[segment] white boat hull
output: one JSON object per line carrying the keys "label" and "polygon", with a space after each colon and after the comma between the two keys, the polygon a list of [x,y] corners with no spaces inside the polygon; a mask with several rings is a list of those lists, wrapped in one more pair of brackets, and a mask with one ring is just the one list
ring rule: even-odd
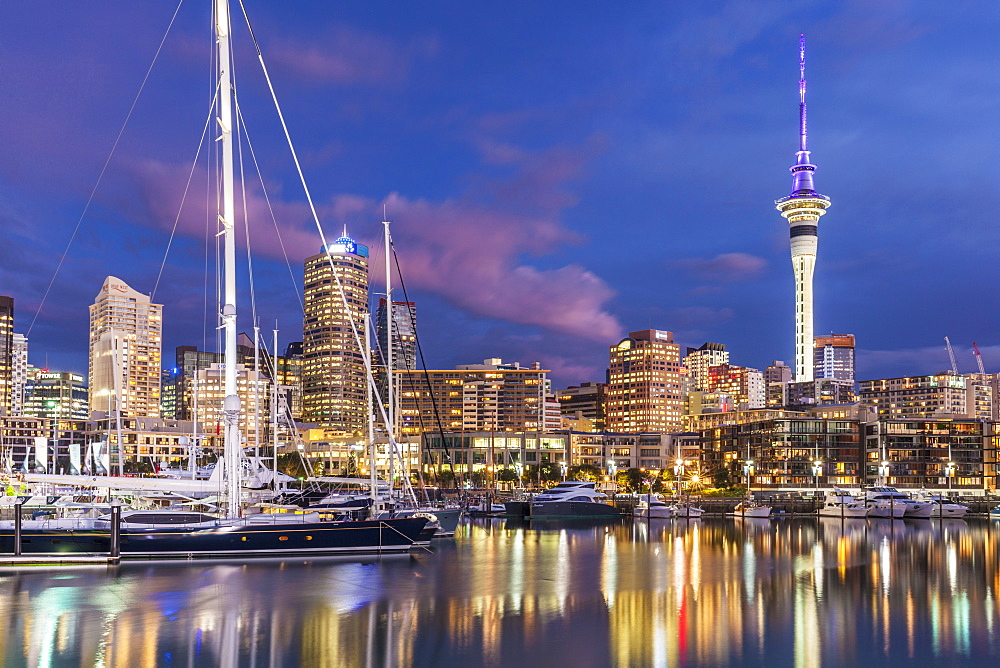
{"label": "white boat hull", "polygon": [[674,510],[668,506],[655,506],[651,507],[639,506],[634,509],[633,515],[638,518],[663,519],[669,519],[675,516]]}
{"label": "white boat hull", "polygon": [[772,510],[770,506],[756,506],[751,508],[737,508],[734,512],[729,514],[739,517],[764,518],[770,517]]}
{"label": "white boat hull", "polygon": [[819,511],[819,515],[824,517],[843,518],[866,518],[869,513],[869,509],[865,507],[831,506],[823,506]]}

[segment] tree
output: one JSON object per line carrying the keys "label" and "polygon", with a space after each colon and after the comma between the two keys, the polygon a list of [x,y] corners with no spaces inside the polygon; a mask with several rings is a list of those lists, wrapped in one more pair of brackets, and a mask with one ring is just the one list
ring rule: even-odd
{"label": "tree", "polygon": [[516,470],[508,468],[500,469],[496,474],[496,480],[499,482],[514,482],[518,480],[518,476]]}
{"label": "tree", "polygon": [[481,469],[472,473],[470,477],[472,483],[474,487],[481,488],[487,485],[489,478],[489,472],[485,469]]}
{"label": "tree", "polygon": [[616,478],[617,483],[624,486],[630,491],[637,492],[641,492],[643,487],[643,472],[638,468],[630,468],[619,473]]}
{"label": "tree", "polygon": [[540,465],[539,470],[540,477],[543,482],[553,482],[560,481],[562,477],[561,468],[557,463],[549,462],[545,462]]}
{"label": "tree", "polygon": [[596,466],[588,464],[581,465],[570,467],[568,474],[571,479],[576,480],[590,482],[597,482],[603,474],[602,470]]}
{"label": "tree", "polygon": [[450,468],[443,468],[436,473],[438,484],[442,487],[455,487],[457,476]]}

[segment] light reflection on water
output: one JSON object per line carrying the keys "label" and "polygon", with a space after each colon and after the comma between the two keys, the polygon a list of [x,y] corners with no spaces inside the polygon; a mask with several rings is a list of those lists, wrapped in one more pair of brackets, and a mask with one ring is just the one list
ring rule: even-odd
{"label": "light reflection on water", "polygon": [[490,520],[465,527],[455,540],[435,541],[434,554],[363,560],[329,560],[276,563],[199,563],[127,564],[112,569],[0,572],[0,661],[4,665],[217,666],[573,665],[577,666],[776,665],[808,666],[874,662],[974,664],[1000,657],[997,635],[1000,524],[983,521],[845,521],[824,519],[662,521],[585,524],[548,522],[538,527]]}

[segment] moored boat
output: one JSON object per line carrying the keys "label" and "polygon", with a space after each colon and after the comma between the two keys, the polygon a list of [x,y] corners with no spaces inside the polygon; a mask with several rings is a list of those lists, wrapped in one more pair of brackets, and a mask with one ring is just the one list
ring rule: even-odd
{"label": "moored boat", "polygon": [[595,489],[596,482],[568,481],[559,484],[532,498],[531,518],[580,517],[620,517],[618,509],[608,503],[608,497]]}
{"label": "moored boat", "polygon": [[633,516],[637,518],[650,519],[668,519],[675,516],[674,508],[664,501],[662,496],[658,494],[645,494],[640,496],[633,510]]}
{"label": "moored boat", "polygon": [[826,492],[823,504],[819,510],[819,516],[846,518],[867,518],[869,511],[864,502],[857,499],[847,491],[835,488]]}

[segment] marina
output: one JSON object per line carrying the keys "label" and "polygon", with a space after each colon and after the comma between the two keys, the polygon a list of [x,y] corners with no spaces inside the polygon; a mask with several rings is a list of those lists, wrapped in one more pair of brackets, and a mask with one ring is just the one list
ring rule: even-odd
{"label": "marina", "polygon": [[482,519],[462,524],[454,538],[433,540],[430,552],[375,558],[297,558],[246,563],[201,561],[193,564],[123,562],[121,566],[0,571],[0,593],[8,603],[0,615],[0,661],[5,665],[38,665],[41,656],[53,664],[128,666],[431,665],[537,665],[557,663],[582,666],[729,665],[807,666],[842,665],[845,654],[858,663],[985,665],[1000,657],[1000,610],[998,602],[1000,523],[983,520],[877,520],[855,523],[825,518],[738,520],[717,518],[694,521],[568,520],[533,525],[500,519]]}

